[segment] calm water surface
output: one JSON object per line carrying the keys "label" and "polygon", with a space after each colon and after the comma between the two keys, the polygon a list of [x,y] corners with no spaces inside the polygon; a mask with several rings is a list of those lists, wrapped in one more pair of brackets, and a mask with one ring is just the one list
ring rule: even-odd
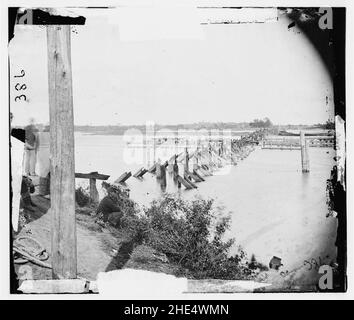
{"label": "calm water surface", "polygon": [[[206,178],[206,182],[198,183],[198,190],[180,190],[181,196],[190,199],[196,196],[211,197],[216,200],[216,204],[224,206],[226,212],[230,212],[232,218],[230,230],[227,235],[235,238],[237,244],[241,245],[249,255],[254,254],[259,261],[267,264],[274,255],[281,258],[285,268],[295,268],[303,263],[303,260],[324,256],[334,257],[335,253],[334,245],[336,229],[336,219],[325,217],[327,212],[326,201],[326,180],[334,163],[334,150],[325,148],[310,148],[310,173],[304,174],[301,171],[300,150],[264,150],[257,148],[244,160],[239,162],[237,166],[228,166],[215,175]],[[75,152],[76,172],[86,172],[97,171],[111,176],[110,180],[113,181],[126,171],[136,172],[143,164],[126,161],[139,155],[139,149],[136,155],[126,148],[122,136],[87,135],[75,133]],[[142,181],[131,177],[126,183],[132,198],[142,205],[146,205],[162,194],[154,176],[147,173]],[[166,192],[179,192],[168,177]],[[85,185],[87,181],[77,179],[77,184]]]}

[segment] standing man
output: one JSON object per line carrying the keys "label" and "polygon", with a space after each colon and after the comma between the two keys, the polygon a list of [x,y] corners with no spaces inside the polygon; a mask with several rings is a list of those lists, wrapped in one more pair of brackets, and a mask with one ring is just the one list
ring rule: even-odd
{"label": "standing man", "polygon": [[38,130],[35,125],[34,119],[32,118],[30,119],[30,123],[29,125],[25,127],[25,132],[26,136],[25,141],[25,175],[31,176],[35,176],[36,174],[35,172],[36,158],[38,143]]}

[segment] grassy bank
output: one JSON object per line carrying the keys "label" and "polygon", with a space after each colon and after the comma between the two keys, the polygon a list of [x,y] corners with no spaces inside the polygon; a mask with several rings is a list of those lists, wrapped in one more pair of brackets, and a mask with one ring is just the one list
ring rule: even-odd
{"label": "grassy bank", "polygon": [[[141,264],[151,265],[152,260],[158,261],[170,266],[173,274],[196,279],[214,278],[221,279],[254,279],[260,271],[266,269],[253,259],[249,260],[244,251],[239,246],[236,255],[230,256],[229,251],[235,244],[235,239],[225,239],[224,235],[230,224],[230,218],[225,216],[221,209],[214,206],[214,200],[198,198],[188,201],[168,194],[161,198],[152,202],[149,206],[141,209],[130,199],[117,189],[117,201],[124,214],[121,223],[121,228],[117,229],[105,224],[117,238],[121,238],[122,242],[120,250],[124,252],[118,252],[116,261],[117,267],[131,267],[131,263],[141,269]],[[129,258],[122,248],[129,252]],[[126,259],[127,265],[122,265]]]}
{"label": "grassy bank", "polygon": [[[78,276],[94,280],[99,272],[108,271],[125,268],[140,269],[182,276],[191,279],[254,279],[263,268],[253,259],[249,260],[240,247],[235,256],[229,256],[229,249],[235,244],[233,239],[224,239],[224,233],[229,227],[230,219],[224,216],[220,208],[215,208],[213,200],[197,199],[187,201],[171,195],[166,195],[162,198],[154,201],[147,207],[141,209],[123,193],[117,190],[117,201],[124,214],[120,228],[116,228],[97,219],[96,212],[96,205],[90,204],[87,200],[88,195],[82,189],[76,193],[77,205],[76,210],[78,257]],[[37,204],[35,212],[23,211],[21,215],[21,230],[19,235],[30,235],[39,241],[47,250],[50,257],[51,239],[50,227],[51,223],[50,210],[50,201],[40,196],[34,196],[33,201]],[[33,279],[50,279],[52,271],[29,263],[33,270]],[[50,258],[47,263],[51,263]]]}

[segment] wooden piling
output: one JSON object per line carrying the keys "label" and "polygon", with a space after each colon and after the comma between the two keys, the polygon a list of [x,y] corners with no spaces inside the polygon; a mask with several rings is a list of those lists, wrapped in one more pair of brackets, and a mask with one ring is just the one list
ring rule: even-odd
{"label": "wooden piling", "polygon": [[159,179],[161,178],[161,164],[160,159],[156,164],[156,178]]}
{"label": "wooden piling", "polygon": [[98,191],[96,185],[96,179],[92,178],[90,180],[89,178],[90,192],[90,197],[92,202],[94,203],[98,203],[99,201],[99,196]]}
{"label": "wooden piling", "polygon": [[143,167],[139,169],[133,176],[136,178],[142,178],[145,173],[149,171]]}
{"label": "wooden piling", "polygon": [[196,171],[198,170],[193,170],[193,174],[198,177],[199,180],[201,181],[205,181],[205,179],[199,175],[200,174]]}
{"label": "wooden piling", "polygon": [[177,162],[177,157],[178,157],[176,154],[174,163],[173,168],[173,175],[174,181],[177,181],[177,178],[179,174],[179,168]]}
{"label": "wooden piling", "polygon": [[161,189],[164,190],[165,190],[167,185],[166,176],[166,167],[163,165],[161,165],[160,168],[160,181]]}
{"label": "wooden piling", "polygon": [[194,173],[194,171],[192,172],[188,172],[188,175],[189,179],[193,179],[196,182],[201,182],[206,180],[203,179],[198,175]]}
{"label": "wooden piling", "polygon": [[123,183],[128,179],[130,178],[132,174],[131,174],[130,170],[129,172],[125,172],[115,180],[115,183]]}
{"label": "wooden piling", "polygon": [[154,163],[148,170],[148,172],[153,173],[157,172],[156,171],[156,163]]}
{"label": "wooden piling", "polygon": [[189,171],[189,158],[188,149],[186,146],[185,151],[185,156],[184,171],[185,173]]}
{"label": "wooden piling", "polygon": [[308,141],[306,141],[305,135],[303,131],[300,131],[300,138],[301,154],[302,172],[305,173],[310,171],[309,164],[309,155],[308,151],[309,145]]}
{"label": "wooden piling", "polygon": [[179,184],[179,189],[181,184],[183,184],[184,185],[186,189],[190,189],[197,188],[197,186],[187,178],[186,180],[186,178],[182,178],[182,177],[178,175],[177,178],[177,180]]}
{"label": "wooden piling", "polygon": [[75,207],[75,172],[74,149],[74,130],[72,85],[70,25],[47,25],[47,34],[48,72],[48,77],[50,120],[50,146],[51,200],[52,230],[52,275],[53,279],[72,279],[77,277],[77,249],[76,230]]}

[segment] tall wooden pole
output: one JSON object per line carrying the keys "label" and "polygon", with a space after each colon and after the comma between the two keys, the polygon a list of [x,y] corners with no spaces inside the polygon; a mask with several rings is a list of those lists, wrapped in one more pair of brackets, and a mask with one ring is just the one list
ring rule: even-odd
{"label": "tall wooden pole", "polygon": [[161,175],[160,184],[161,188],[164,192],[166,189],[167,184],[166,177],[166,169],[165,165],[161,165],[160,168],[160,177]]}
{"label": "tall wooden pole", "polygon": [[184,173],[185,175],[188,174],[189,170],[189,160],[188,147],[186,147],[185,150],[185,158],[184,169]]}
{"label": "tall wooden pole", "polygon": [[51,176],[51,203],[52,225],[52,271],[54,279],[69,279],[77,277],[77,253],[76,236],[75,213],[75,180],[74,157],[74,132],[73,109],[72,82],[70,36],[70,25],[47,25],[48,66],[50,123],[50,156],[51,162],[50,166]]}
{"label": "tall wooden pole", "polygon": [[310,170],[309,167],[309,157],[308,150],[309,146],[308,141],[306,141],[304,132],[302,130],[300,133],[300,137],[301,155],[302,171],[303,173],[311,171]]}
{"label": "tall wooden pole", "polygon": [[175,155],[175,157],[173,167],[173,176],[175,183],[177,180],[177,179],[179,172],[179,168],[177,162],[177,155]]}

